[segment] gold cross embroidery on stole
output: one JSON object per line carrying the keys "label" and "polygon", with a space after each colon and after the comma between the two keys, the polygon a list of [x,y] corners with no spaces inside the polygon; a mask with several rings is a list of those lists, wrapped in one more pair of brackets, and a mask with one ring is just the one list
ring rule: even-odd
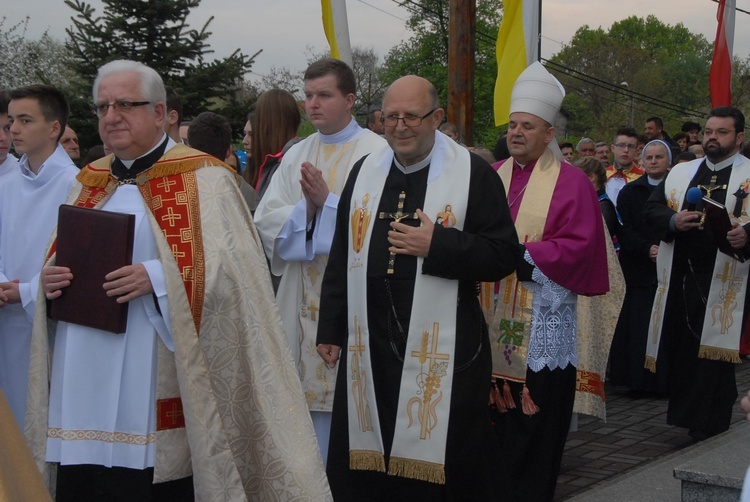
{"label": "gold cross embroidery on stole", "polygon": [[[420,350],[411,352],[411,356],[419,359],[420,364],[422,368],[418,377],[418,385],[423,397],[413,397],[408,401],[407,410],[410,428],[413,422],[411,408],[416,403],[418,408],[417,417],[421,425],[420,434],[420,440],[426,440],[438,422],[435,410],[442,398],[442,392],[433,402],[433,398],[440,390],[441,378],[447,374],[448,362],[451,354],[443,354],[438,352],[439,323],[435,322],[431,339],[428,331],[423,331]],[[427,362],[427,371],[423,368]]]}

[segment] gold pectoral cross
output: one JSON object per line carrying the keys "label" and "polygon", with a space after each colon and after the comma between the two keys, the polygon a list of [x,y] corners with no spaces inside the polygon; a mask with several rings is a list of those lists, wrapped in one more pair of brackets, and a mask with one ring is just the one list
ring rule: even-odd
{"label": "gold pectoral cross", "polygon": [[698,188],[705,191],[708,198],[712,198],[712,194],[715,190],[722,189],[727,190],[727,184],[720,185],[716,185],[717,175],[713,175],[710,181],[710,185],[706,186],[702,185],[698,185]]}
{"label": "gold pectoral cross", "polygon": [[[720,185],[716,185],[717,175],[713,175],[710,180],[710,185],[707,186],[703,185],[698,185],[698,188],[705,191],[708,198],[712,198],[712,193],[716,190],[722,189],[725,190],[727,189],[727,184]],[[699,229],[703,230],[706,216],[705,208],[701,216]]]}
{"label": "gold pectoral cross", "polygon": [[[381,219],[392,219],[396,222],[400,222],[405,219],[417,220],[419,216],[415,213],[403,213],[405,198],[405,193],[403,190],[399,195],[396,213],[380,212],[378,218]],[[391,252],[389,256],[389,260],[387,272],[389,275],[394,273],[396,252]]]}

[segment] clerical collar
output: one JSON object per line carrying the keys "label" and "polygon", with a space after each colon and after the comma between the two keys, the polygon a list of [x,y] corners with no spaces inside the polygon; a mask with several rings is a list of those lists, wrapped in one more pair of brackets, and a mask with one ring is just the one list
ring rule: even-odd
{"label": "clerical collar", "polygon": [[647,180],[649,185],[656,186],[660,184],[663,180],[664,179],[663,177],[660,179],[654,179],[650,176],[647,176]]}
{"label": "clerical collar", "polygon": [[533,168],[536,164],[538,160],[538,159],[531,160],[524,164],[522,164],[515,159],[513,159],[514,164],[522,171],[524,171],[527,167],[529,168]]}
{"label": "clerical collar", "polygon": [[429,153],[426,158],[414,164],[409,166],[405,166],[399,162],[394,154],[394,162],[397,168],[402,172],[406,174],[411,174],[420,171],[431,163],[432,158],[434,150],[434,143],[433,147]]}
{"label": "clerical collar", "polygon": [[163,155],[166,150],[167,145],[169,141],[169,137],[165,134],[157,145],[145,154],[133,160],[123,160],[116,157],[112,163],[111,170],[112,174],[121,181],[134,179],[139,174],[154,165]]}
{"label": "clerical collar", "polygon": [[353,116],[352,116],[350,121],[345,128],[335,134],[327,135],[319,132],[320,141],[325,144],[335,144],[350,142],[354,137],[357,134],[361,131],[361,127],[357,123]]}
{"label": "clerical collar", "polygon": [[718,171],[730,166],[734,164],[736,154],[718,163],[711,162],[706,156],[706,166],[712,171]]}

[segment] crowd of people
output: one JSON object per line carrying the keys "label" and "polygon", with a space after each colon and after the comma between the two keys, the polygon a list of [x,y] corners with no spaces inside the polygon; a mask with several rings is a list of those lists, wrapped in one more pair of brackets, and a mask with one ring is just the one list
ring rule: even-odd
{"label": "crowd of people", "polygon": [[[295,96],[278,88],[263,92],[247,115],[241,151],[235,150],[230,122],[212,111],[184,120],[180,97],[151,67],[123,59],[102,65],[92,86],[92,104],[102,144],[89,147],[83,160],[65,96],[51,85],[32,85],[0,93],[0,425],[0,442],[19,450],[0,466],[1,479],[12,471],[13,489],[37,500],[52,494],[58,501],[140,500],[413,500],[552,501],[574,412],[604,416],[604,383],[626,387],[633,400],[654,393],[669,399],[668,423],[687,428],[697,442],[727,430],[737,393],[733,368],[750,349],[747,303],[750,161],[743,149],[745,118],[736,107],[712,108],[704,123],[688,122],[671,138],[657,116],[646,120],[643,135],[630,126],[615,130],[611,141],[557,142],[555,125],[566,91],[539,62],[527,67],[513,87],[508,126],[493,150],[463,145],[459,128],[447,121],[434,84],[413,74],[393,81],[361,127],[353,115],[356,87],[353,70],[343,62],[327,58],[312,63],[305,72],[303,112]],[[131,214],[130,226],[96,231],[107,255],[127,257],[102,277],[58,259],[58,244],[71,246],[91,264],[99,258],[82,243],[93,228],[57,226],[60,205],[79,206],[93,221],[110,213]],[[112,330],[95,323],[97,309],[124,304],[125,328]],[[70,292],[81,287],[88,302],[59,307]],[[113,245],[118,232],[129,232],[133,252]],[[296,137],[303,116],[316,129],[312,135]]]}

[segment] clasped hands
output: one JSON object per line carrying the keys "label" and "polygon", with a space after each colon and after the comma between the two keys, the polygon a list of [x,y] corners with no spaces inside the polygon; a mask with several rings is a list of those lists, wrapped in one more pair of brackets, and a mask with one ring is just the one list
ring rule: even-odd
{"label": "clasped hands", "polygon": [[[107,274],[104,279],[103,287],[108,297],[116,297],[117,303],[126,303],[140,296],[153,292],[153,287],[144,264],[139,263],[132,265],[125,266]],[[41,280],[46,298],[50,300],[57,298],[62,295],[63,289],[71,284],[73,275],[68,267],[50,266],[42,269]]]}
{"label": "clasped hands", "polygon": [[8,304],[20,303],[19,282],[18,279],[4,283],[0,283],[0,308],[2,308]]}
{"label": "clasped hands", "polygon": [[322,172],[309,162],[302,162],[300,172],[301,173],[300,182],[301,188],[307,204],[307,223],[311,222],[317,210],[323,206],[329,194],[329,189],[325,180],[323,179]]}

